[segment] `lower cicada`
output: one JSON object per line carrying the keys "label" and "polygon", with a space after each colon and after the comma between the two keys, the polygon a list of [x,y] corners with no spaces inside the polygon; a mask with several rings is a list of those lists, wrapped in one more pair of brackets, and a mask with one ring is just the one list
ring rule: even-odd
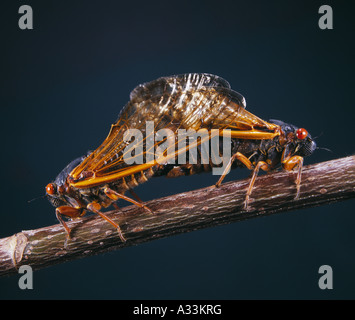
{"label": "lower cicada", "polygon": [[[250,183],[246,193],[245,208],[247,210],[254,183],[260,169],[269,171],[281,166],[287,170],[297,170],[296,181],[295,198],[299,198],[303,157],[311,154],[317,147],[307,130],[276,120],[264,121],[246,110],[246,103],[244,97],[231,89],[229,83],[220,77],[208,74],[196,74],[195,73],[161,78],[138,86],[130,93],[130,100],[121,112],[116,122],[112,125],[108,136],[96,150],[71,162],[57,177],[54,181],[46,186],[46,195],[56,209],[56,216],[67,232],[67,239],[70,239],[70,229],[63,218],[79,218],[89,211],[96,213],[117,229],[121,240],[126,241],[119,226],[102,212],[102,208],[106,208],[118,200],[123,199],[150,211],[135,195],[132,189],[152,177],[162,176],[173,177],[198,173],[212,170],[220,165],[213,162],[210,154],[204,162],[202,145],[211,144],[213,138],[222,139],[224,133],[228,132],[227,146],[230,150],[230,156],[216,184],[217,188],[232,167],[246,167],[253,171]],[[191,142],[188,137],[179,135],[182,131],[189,132],[189,130],[199,131],[204,130],[207,134]],[[157,142],[152,133],[161,130],[167,130],[174,135],[171,140],[167,135]],[[139,131],[140,135],[134,136],[126,134],[130,130]],[[131,191],[135,200],[124,195],[127,191]],[[166,149],[161,150],[168,140],[171,142]],[[220,154],[223,150],[219,148],[216,152]],[[141,162],[131,160],[140,158]]]}

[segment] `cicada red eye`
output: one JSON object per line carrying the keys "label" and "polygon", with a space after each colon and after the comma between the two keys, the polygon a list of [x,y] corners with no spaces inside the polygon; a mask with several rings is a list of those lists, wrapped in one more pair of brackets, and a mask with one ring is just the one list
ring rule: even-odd
{"label": "cicada red eye", "polygon": [[305,139],[308,135],[308,134],[307,130],[303,128],[299,128],[296,132],[296,135],[299,140],[301,140]]}
{"label": "cicada red eye", "polygon": [[46,187],[46,193],[50,195],[51,195],[55,194],[56,190],[56,189],[53,183],[49,183]]}

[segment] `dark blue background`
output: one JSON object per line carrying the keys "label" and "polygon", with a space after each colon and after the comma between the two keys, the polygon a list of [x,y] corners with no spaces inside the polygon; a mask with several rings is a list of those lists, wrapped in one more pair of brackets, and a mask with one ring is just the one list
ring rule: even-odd
{"label": "dark blue background", "polygon": [[[1,23],[1,185],[0,238],[25,230],[57,223],[53,209],[45,198],[28,203],[30,199],[43,195],[45,187],[69,161],[98,146],[106,136],[112,123],[129,98],[129,92],[138,84],[163,76],[188,72],[206,72],[219,75],[228,80],[234,89],[246,97],[248,110],[265,119],[275,118],[307,128],[313,136],[321,135],[317,140],[319,145],[331,149],[333,154],[319,150],[304,162],[308,164],[349,155],[354,152],[354,20],[355,8],[345,1],[326,1],[334,9],[334,30],[320,30],[318,26],[318,10],[324,1],[126,1],[7,1],[0,3]],[[327,206],[256,219],[179,235],[106,254],[75,261],[34,272],[34,290],[22,291],[17,287],[18,276],[0,279],[0,298],[139,299],[256,299],[291,298],[312,299],[355,298],[355,228],[354,200]],[[154,179],[136,190],[142,199],[146,200],[210,185],[216,182],[216,177],[206,174],[173,180],[162,178]],[[318,268],[325,264],[332,266],[334,273],[334,289],[322,291],[318,287]],[[31,5],[34,13],[34,30],[18,29],[18,8],[23,4]],[[238,179],[247,175],[247,170],[234,170],[228,179]]]}

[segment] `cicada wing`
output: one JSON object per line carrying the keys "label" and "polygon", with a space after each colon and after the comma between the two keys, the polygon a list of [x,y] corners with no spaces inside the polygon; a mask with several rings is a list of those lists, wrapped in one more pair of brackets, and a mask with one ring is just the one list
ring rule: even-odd
{"label": "cicada wing", "polygon": [[108,135],[101,145],[94,151],[78,166],[70,173],[71,180],[75,182],[86,180],[92,180],[99,175],[101,170],[110,168],[115,162],[116,170],[122,169],[127,166],[123,160],[123,151],[128,143],[123,140],[125,131],[131,128],[142,129],[143,123],[140,119],[143,119],[143,115],[137,111],[137,104],[128,103],[123,110],[122,110],[118,119],[111,127],[111,129]]}
{"label": "cicada wing", "polygon": [[189,73],[187,74],[183,74],[164,77],[159,78],[150,82],[138,85],[135,89],[133,89],[130,95],[131,100],[137,99],[138,100],[144,100],[148,99],[152,96],[159,96],[165,94],[172,94],[175,92],[182,92],[194,90],[198,90],[203,88],[214,87],[221,87],[230,88],[229,82],[222,78],[218,76],[210,74],[204,73]]}
{"label": "cicada wing", "polygon": [[[206,74],[188,74],[162,78],[142,85],[133,90],[131,94],[131,99],[120,114],[116,123],[112,125],[110,132],[104,142],[77,167],[70,174],[72,181],[76,182],[81,181],[81,186],[88,187],[98,182],[100,177],[104,177],[105,182],[130,173],[147,166],[128,165],[124,160],[126,154],[132,150],[126,148],[130,141],[124,141],[124,134],[129,129],[137,129],[141,131],[144,137],[143,141],[144,147],[148,138],[155,138],[147,136],[146,129],[148,120],[154,125],[153,131],[157,132],[161,129],[169,129],[176,133],[178,129],[193,130],[218,128],[219,129],[246,130],[256,128],[267,128],[265,122],[245,110],[245,100],[242,95],[230,89],[228,82],[219,77]],[[163,142],[154,143],[154,147]]]}

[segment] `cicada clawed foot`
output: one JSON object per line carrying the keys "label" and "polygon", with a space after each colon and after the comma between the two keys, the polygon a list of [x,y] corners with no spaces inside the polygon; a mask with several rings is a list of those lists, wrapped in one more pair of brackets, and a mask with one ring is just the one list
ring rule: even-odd
{"label": "cicada clawed foot", "polygon": [[295,195],[294,200],[298,200],[300,197],[300,187],[301,185],[299,181],[299,184],[296,180],[296,191],[297,189],[296,193],[296,197]]}
{"label": "cicada clawed foot", "polygon": [[68,247],[68,243],[71,238],[70,235],[67,234],[66,239],[64,241],[64,249],[67,249]]}
{"label": "cicada clawed foot", "polygon": [[244,201],[244,209],[245,211],[249,211],[250,210],[249,201],[249,196],[247,195]]}

